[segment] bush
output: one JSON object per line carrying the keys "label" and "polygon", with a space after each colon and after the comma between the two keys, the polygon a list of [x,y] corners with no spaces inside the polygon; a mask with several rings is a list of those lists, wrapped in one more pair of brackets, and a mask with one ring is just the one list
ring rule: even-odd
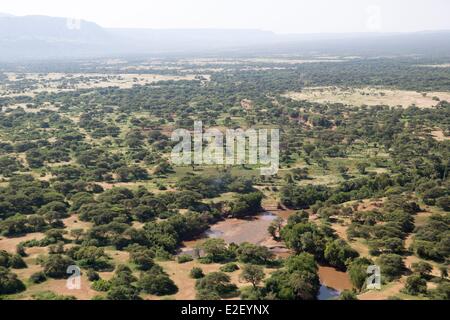
{"label": "bush", "polygon": [[442,197],[437,199],[436,204],[444,210],[444,211],[449,212],[450,212],[450,196],[445,196],[447,197]]}
{"label": "bush", "polygon": [[73,296],[69,296],[59,295],[51,291],[44,291],[33,294],[32,296],[34,300],[59,300],[57,301],[64,300],[77,300],[77,298]]}
{"label": "bush", "polygon": [[0,267],[0,295],[3,294],[13,294],[24,291],[25,289],[25,285],[18,279],[16,274],[12,273],[7,269],[4,267]]}
{"label": "bush", "polygon": [[96,291],[102,292],[106,292],[110,290],[111,286],[112,286],[110,281],[100,279],[93,281],[93,282],[91,286],[92,289]]}
{"label": "bush", "polygon": [[440,282],[436,289],[432,290],[430,290],[430,297],[435,300],[450,300],[450,282],[446,281],[442,282]]}
{"label": "bush", "polygon": [[155,274],[153,271],[148,273],[143,273],[140,278],[138,282],[139,287],[145,292],[149,294],[153,294],[159,296],[170,295],[174,294],[179,290],[175,284],[167,275],[163,273],[159,273]]}
{"label": "bush", "polygon": [[62,278],[66,278],[70,275],[67,272],[68,267],[75,264],[73,260],[65,256],[59,255],[50,255],[42,264],[44,268],[44,272],[47,277],[58,279]]}
{"label": "bush", "polygon": [[89,269],[87,272],[87,276],[88,280],[92,282],[95,281],[100,280],[100,276],[99,275],[95,270]]}
{"label": "bush", "polygon": [[413,272],[418,273],[423,277],[428,275],[432,272],[433,268],[434,267],[430,264],[426,262],[422,261],[418,262],[411,265],[411,270],[412,268]]}
{"label": "bush", "polygon": [[263,195],[259,192],[251,193],[239,196],[237,200],[231,204],[230,215],[236,218],[241,218],[254,215],[261,211],[261,203]]}
{"label": "bush", "polygon": [[398,255],[394,254],[382,254],[377,261],[380,266],[381,270],[381,274],[390,281],[397,278],[402,274],[405,269],[405,265],[404,265],[402,257]]}
{"label": "bush", "polygon": [[220,267],[220,271],[224,272],[231,273],[237,270],[239,270],[239,266],[235,263],[228,263]]}
{"label": "bush", "polygon": [[427,292],[427,285],[426,280],[424,280],[419,274],[415,274],[410,276],[409,276],[406,281],[405,288],[405,292],[411,295],[415,295],[424,294]]}
{"label": "bush", "polygon": [[204,241],[199,247],[199,249],[203,249],[206,254],[206,259],[202,259],[202,262],[206,260],[212,262],[220,262],[229,261],[234,259],[234,253],[227,249],[227,245],[223,239],[215,238],[211,238]]}
{"label": "bush", "polygon": [[244,243],[239,246],[236,252],[239,259],[241,261],[244,263],[254,264],[261,265],[268,264],[273,258],[273,254],[267,247],[255,245],[250,243]]}
{"label": "bush", "polygon": [[337,239],[327,244],[325,250],[324,254],[325,258],[331,266],[333,266],[341,270],[345,270],[347,265],[354,259],[360,255],[353,249],[343,240]]}
{"label": "bush", "polygon": [[17,254],[12,256],[10,262],[11,268],[16,269],[23,269],[27,268],[27,264],[25,262],[19,254]]}
{"label": "bush", "polygon": [[220,295],[215,292],[201,289],[203,290],[198,290],[196,295],[196,299],[199,300],[205,301],[206,300],[221,300],[221,299]]}
{"label": "bush", "polygon": [[141,300],[138,289],[131,286],[127,286],[122,285],[118,286],[114,286],[108,291],[107,295],[107,299],[110,300]]}
{"label": "bush", "polygon": [[27,268],[26,264],[20,255],[18,254],[13,255],[4,250],[0,250],[0,267],[19,269]]}
{"label": "bush", "polygon": [[199,279],[204,277],[205,276],[202,269],[198,267],[195,267],[191,269],[190,273],[190,277],[194,279]]}
{"label": "bush", "polygon": [[155,264],[153,260],[154,254],[152,251],[144,248],[137,248],[136,250],[132,250],[130,253],[130,261],[137,265],[137,269],[145,271],[151,269]]}
{"label": "bush", "polygon": [[230,277],[224,273],[220,272],[214,272],[207,274],[204,278],[197,280],[196,287],[199,294],[206,292],[215,296],[224,297],[229,297],[237,293],[237,286],[230,282]]}
{"label": "bush", "polygon": [[356,290],[361,291],[366,283],[367,276],[367,270],[368,266],[373,265],[373,262],[365,258],[356,258],[356,259],[352,261],[348,267],[348,273],[353,286]]}
{"label": "bush", "polygon": [[285,263],[285,269],[273,272],[265,282],[265,287],[264,289],[266,298],[270,299],[293,300],[314,300],[317,298],[321,286],[319,277],[317,273],[318,268],[313,255],[305,253],[302,253],[298,255],[289,257]]}
{"label": "bush", "polygon": [[241,279],[252,284],[253,288],[256,289],[257,285],[264,279],[265,275],[263,267],[255,265],[245,265],[242,272],[240,276],[240,280]]}
{"label": "bush", "polygon": [[340,300],[358,300],[357,296],[356,295],[353,291],[347,290],[345,290],[340,294],[339,299]]}
{"label": "bush", "polygon": [[192,256],[190,255],[181,255],[177,257],[177,259],[178,263],[183,264],[181,263],[186,263],[194,260]]}
{"label": "bush", "polygon": [[44,272],[37,272],[33,274],[32,274],[29,279],[31,283],[38,284],[46,281],[47,279],[47,278]]}

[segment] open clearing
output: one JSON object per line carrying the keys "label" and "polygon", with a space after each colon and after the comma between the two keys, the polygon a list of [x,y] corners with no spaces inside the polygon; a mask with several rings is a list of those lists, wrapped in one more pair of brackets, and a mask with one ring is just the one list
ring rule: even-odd
{"label": "open clearing", "polygon": [[40,240],[44,238],[46,236],[42,233],[30,233],[25,236],[12,238],[0,237],[0,250],[4,250],[10,252],[10,253],[14,253],[16,252],[16,248],[19,243],[31,240]]}
{"label": "open clearing", "polygon": [[434,130],[436,131],[432,131],[431,134],[434,139],[438,141],[443,141],[450,140],[450,136],[446,136],[442,130]]}
{"label": "open clearing", "polygon": [[[136,85],[146,85],[161,81],[181,81],[183,80],[190,81],[201,78],[208,80],[210,75],[202,75],[200,76],[191,74],[177,75],[147,74],[134,73],[112,74],[90,73],[50,73],[46,74],[30,73],[19,74],[13,73],[6,73],[9,83],[0,86],[0,96],[10,96],[10,97],[23,95],[30,96],[34,96],[41,92],[57,92],[99,88],[116,87],[123,89],[129,89]],[[20,82],[33,83],[33,86],[26,89],[19,90],[10,88],[10,83],[15,85]]]}
{"label": "open clearing", "polygon": [[297,101],[305,100],[320,103],[340,103],[358,107],[364,105],[373,106],[380,105],[408,107],[414,105],[420,108],[431,108],[436,106],[440,100],[450,101],[450,93],[446,92],[433,92],[423,93],[412,91],[387,89],[371,87],[363,88],[349,88],[327,87],[312,87],[304,89],[302,92],[289,92],[283,95]]}
{"label": "open clearing", "polygon": [[[205,274],[219,271],[221,264],[201,264],[196,261],[193,261],[181,264],[174,261],[161,261],[163,262],[158,262],[164,269],[175,283],[179,289],[177,293],[169,297],[179,300],[190,300],[195,299],[196,292],[195,287],[196,280],[191,278],[189,274],[193,267],[200,267]],[[231,273],[226,273],[230,276],[232,284],[233,283],[240,287],[251,285],[239,279],[241,272],[242,271],[238,270]],[[162,298],[152,295],[148,295],[145,299],[153,300]],[[266,276],[273,272],[273,269],[265,269]]]}

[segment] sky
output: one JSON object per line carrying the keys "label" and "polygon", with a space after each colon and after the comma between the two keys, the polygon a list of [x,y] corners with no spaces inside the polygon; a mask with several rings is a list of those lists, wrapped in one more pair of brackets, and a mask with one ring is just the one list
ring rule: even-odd
{"label": "sky", "polygon": [[0,12],[18,15],[43,15],[75,18],[93,21],[104,27],[129,28],[172,28],[176,29],[189,28],[259,29],[279,33],[328,33],[351,32],[408,32],[430,30],[450,30],[450,1],[446,0],[283,0],[37,0],[0,0]]}

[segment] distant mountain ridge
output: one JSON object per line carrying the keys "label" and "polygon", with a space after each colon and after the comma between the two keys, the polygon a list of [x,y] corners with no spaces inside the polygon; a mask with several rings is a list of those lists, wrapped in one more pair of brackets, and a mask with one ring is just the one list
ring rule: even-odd
{"label": "distant mountain ridge", "polygon": [[112,29],[104,28],[93,22],[56,17],[40,16],[16,16],[0,13],[0,60],[5,61],[77,58],[132,55],[230,52],[235,53],[304,53],[315,52],[328,53],[335,52],[349,54],[403,53],[450,52],[450,31],[431,31],[412,33],[399,33],[379,34],[375,33],[345,34],[296,34],[280,35],[267,31],[248,29],[237,30],[231,29],[124,29],[118,28]]}

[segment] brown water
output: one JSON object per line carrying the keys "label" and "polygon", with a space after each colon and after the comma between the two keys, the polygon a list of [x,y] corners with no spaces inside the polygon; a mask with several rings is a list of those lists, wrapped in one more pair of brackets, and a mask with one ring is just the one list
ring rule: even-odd
{"label": "brown water", "polygon": [[259,244],[271,237],[267,230],[272,221],[277,217],[270,213],[265,213],[249,219],[228,219],[220,222],[212,226],[206,233],[207,236],[211,238],[222,238],[228,243],[233,243],[240,244],[246,242],[255,244]]}
{"label": "brown water", "polygon": [[[268,246],[277,256],[287,258],[291,253],[284,246],[283,244],[273,241],[267,230],[268,226],[278,215],[267,212],[250,219],[227,219],[214,225],[207,231],[202,239],[186,242],[184,242],[184,247],[181,252],[188,254],[201,242],[206,238],[222,238],[228,243],[234,243],[239,244],[246,242]],[[322,286],[318,298],[320,300],[326,300],[336,298],[343,291],[353,289],[348,274],[331,267],[323,266],[319,266],[319,275]]]}
{"label": "brown water", "polygon": [[352,286],[349,275],[346,273],[335,269],[335,268],[323,266],[319,266],[319,271],[318,271],[321,283],[326,286],[334,289],[341,292],[345,290],[351,290]]}
{"label": "brown water", "polygon": [[191,241],[186,241],[183,243],[184,247],[181,252],[188,254],[199,244],[207,238],[219,238],[224,239],[226,243],[233,243],[240,244],[246,242],[263,245],[264,244],[271,241],[271,237],[267,230],[272,221],[276,218],[276,215],[267,212],[248,219],[228,219],[221,221],[216,224],[211,226],[210,229],[205,232],[204,236],[199,239]]}

